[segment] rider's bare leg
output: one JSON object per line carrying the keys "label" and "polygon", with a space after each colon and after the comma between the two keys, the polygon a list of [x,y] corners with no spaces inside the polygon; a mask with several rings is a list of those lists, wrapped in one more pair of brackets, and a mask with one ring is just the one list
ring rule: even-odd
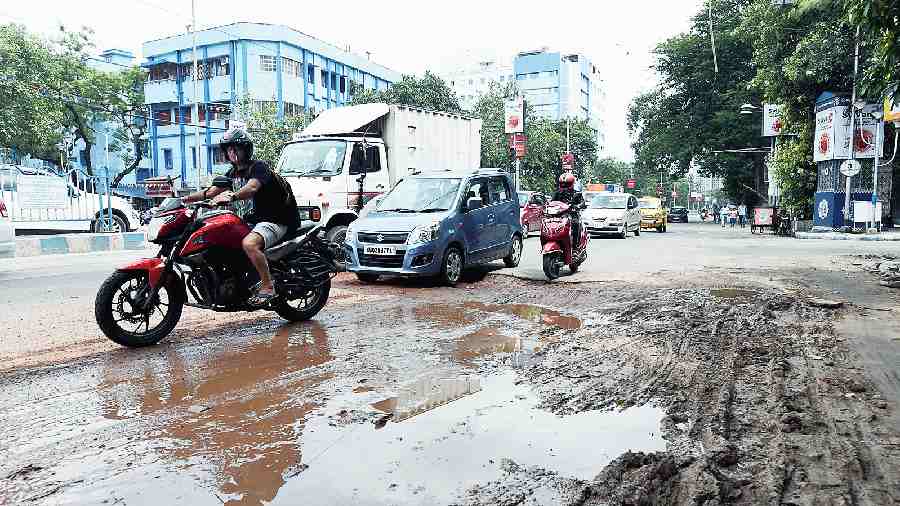
{"label": "rider's bare leg", "polygon": [[264,294],[275,292],[269,269],[266,257],[263,251],[264,245],[264,240],[262,236],[256,233],[252,232],[243,238],[242,245],[244,250],[249,259],[258,273],[261,281],[260,286],[259,293]]}

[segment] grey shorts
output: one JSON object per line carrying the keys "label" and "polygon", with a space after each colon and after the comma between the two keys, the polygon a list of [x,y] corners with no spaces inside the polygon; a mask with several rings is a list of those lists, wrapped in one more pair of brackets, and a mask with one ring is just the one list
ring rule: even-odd
{"label": "grey shorts", "polygon": [[267,249],[273,246],[284,237],[288,229],[287,226],[270,222],[260,222],[250,231],[259,235],[264,239],[264,249]]}

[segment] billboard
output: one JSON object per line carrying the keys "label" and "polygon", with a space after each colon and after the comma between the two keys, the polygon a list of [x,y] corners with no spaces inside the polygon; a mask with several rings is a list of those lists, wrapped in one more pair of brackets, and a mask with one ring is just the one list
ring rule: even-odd
{"label": "billboard", "polygon": [[834,97],[816,105],[814,144],[813,147],[814,161],[818,162],[838,159],[849,159],[851,152],[851,137],[853,141],[853,150],[854,158],[874,158],[876,149],[882,149],[882,138],[876,139],[876,134],[878,121],[874,114],[881,108],[877,104],[867,104],[859,111],[854,129],[856,134],[851,136],[850,128],[852,108],[847,97]]}
{"label": "billboard", "polygon": [[782,135],[783,123],[781,117],[781,106],[776,104],[763,104],[762,111],[763,111],[762,126],[762,136],[766,137],[770,137]]}
{"label": "billboard", "polygon": [[53,209],[66,208],[69,203],[68,188],[65,178],[47,175],[32,175],[18,178],[17,191],[17,202],[19,207],[25,209]]}
{"label": "billboard", "polygon": [[506,102],[504,111],[505,134],[524,133],[524,100],[521,96],[513,98],[515,99]]}

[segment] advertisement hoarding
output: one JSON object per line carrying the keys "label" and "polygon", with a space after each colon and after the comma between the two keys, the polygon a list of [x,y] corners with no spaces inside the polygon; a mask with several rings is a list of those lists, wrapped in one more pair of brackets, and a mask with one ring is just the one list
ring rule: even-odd
{"label": "advertisement hoarding", "polygon": [[504,114],[505,133],[509,134],[520,133],[524,133],[524,99],[521,97],[517,97],[505,103]]}

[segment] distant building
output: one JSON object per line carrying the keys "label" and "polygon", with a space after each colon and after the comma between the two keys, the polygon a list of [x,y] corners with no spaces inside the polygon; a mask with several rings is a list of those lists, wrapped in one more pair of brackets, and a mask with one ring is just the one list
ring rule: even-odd
{"label": "distant building", "polygon": [[503,84],[514,81],[513,69],[511,64],[506,64],[491,60],[486,60],[471,64],[467,64],[463,67],[440,75],[456,94],[463,109],[471,110],[480,96],[484,95],[489,91],[491,83]]}
{"label": "distant building", "polygon": [[150,105],[152,117],[150,139],[153,163],[150,176],[179,176],[186,186],[195,186],[197,177],[197,152],[195,144],[195,128],[201,128],[202,169],[207,174],[227,171],[226,158],[216,147],[231,118],[230,112],[245,95],[256,104],[271,103],[275,105],[279,116],[300,115],[304,110],[314,112],[340,106],[351,100],[353,83],[365,89],[382,90],[401,78],[398,73],[375,63],[366,58],[329,44],[286,26],[255,23],[236,23],[197,32],[199,119],[192,118],[193,82],[192,35],[184,34],[143,43],[144,66],[150,72],[145,88],[146,103]]}
{"label": "distant building", "polygon": [[604,116],[606,96],[602,86],[601,74],[595,65],[584,55],[553,52],[546,48],[518,53],[509,64],[491,59],[464,63],[455,70],[445,72],[440,75],[456,93],[463,109],[470,109],[481,95],[487,92],[492,82],[503,84],[512,81],[516,82],[521,93],[537,115],[556,121],[572,118],[586,119],[597,134],[598,148],[606,148]]}

